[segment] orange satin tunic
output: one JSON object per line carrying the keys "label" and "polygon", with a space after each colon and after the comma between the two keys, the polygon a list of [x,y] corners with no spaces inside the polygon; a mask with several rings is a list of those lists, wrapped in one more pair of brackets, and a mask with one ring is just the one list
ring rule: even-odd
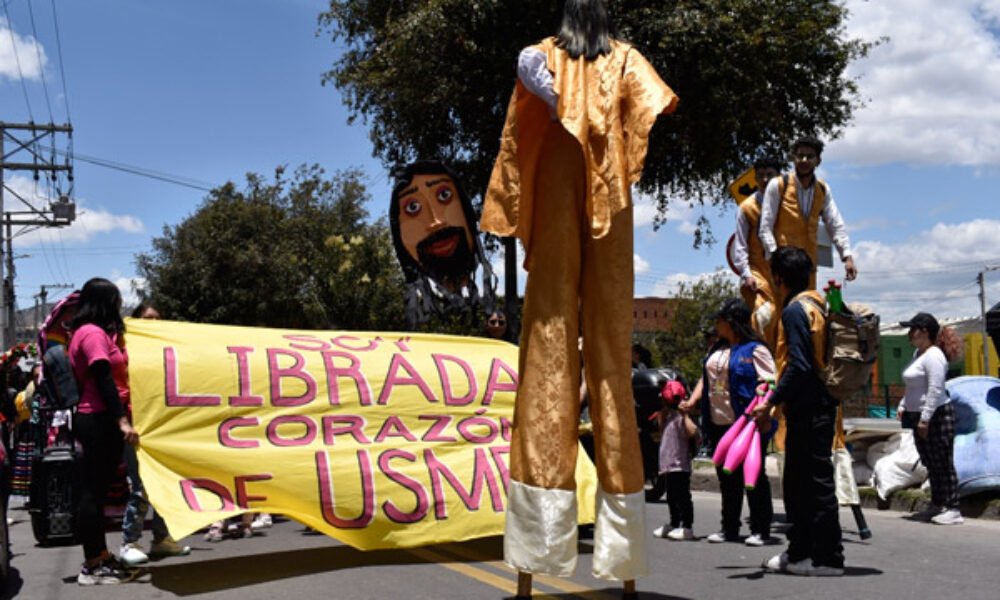
{"label": "orange satin tunic", "polygon": [[[658,115],[673,112],[679,99],[641,54],[630,45],[616,40],[611,40],[611,52],[588,62],[582,57],[574,59],[556,45],[555,38],[546,38],[536,48],[546,54],[548,70],[553,74],[553,89],[558,95],[557,113],[559,122],[580,144],[584,152],[587,176],[587,214],[592,236],[597,239],[607,234],[613,217],[620,211],[631,208],[630,186],[639,180],[647,151],[649,133]],[[515,236],[522,240],[526,251],[530,251],[536,173],[539,153],[551,117],[546,102],[529,92],[519,80],[510,101],[499,153],[487,189],[480,226],[482,230],[502,236]]]}

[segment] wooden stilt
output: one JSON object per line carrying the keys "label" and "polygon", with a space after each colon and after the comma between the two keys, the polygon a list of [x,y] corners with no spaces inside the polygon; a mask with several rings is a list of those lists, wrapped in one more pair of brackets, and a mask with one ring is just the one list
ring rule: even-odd
{"label": "wooden stilt", "polygon": [[635,580],[625,580],[623,584],[623,600],[637,600],[638,596],[636,591]]}
{"label": "wooden stilt", "polygon": [[532,576],[530,573],[518,572],[517,595],[518,600],[530,598],[532,593]]}

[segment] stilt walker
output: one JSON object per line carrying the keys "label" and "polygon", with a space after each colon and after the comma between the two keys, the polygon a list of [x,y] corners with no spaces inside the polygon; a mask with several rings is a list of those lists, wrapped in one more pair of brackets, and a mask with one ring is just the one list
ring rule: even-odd
{"label": "stilt walker", "polygon": [[630,380],[630,353],[633,295],[632,205],[629,187],[640,178],[650,130],[659,114],[674,110],[678,98],[637,50],[614,38],[603,0],[567,0],[560,34],[522,51],[518,63],[518,81],[508,109],[500,150],[485,199],[481,229],[498,235],[518,237],[524,245],[528,272],[519,358],[520,376],[511,446],[511,470],[504,544],[505,562],[519,572],[518,598],[530,597],[532,573],[569,577],[575,567],[577,552],[577,513],[574,473],[578,444],[580,357],[576,341],[581,328],[594,431],[598,480],[592,573],[597,577],[624,581],[625,597],[635,597],[634,580],[646,573],[643,473]]}

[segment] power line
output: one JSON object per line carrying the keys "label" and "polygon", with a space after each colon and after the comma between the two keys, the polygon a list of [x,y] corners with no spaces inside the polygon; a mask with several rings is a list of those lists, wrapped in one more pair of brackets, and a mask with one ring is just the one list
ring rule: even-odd
{"label": "power line", "polygon": [[[79,154],[75,152],[71,154],[73,159],[132,174],[203,191],[212,191],[215,186],[211,183],[153,170],[96,157]],[[46,148],[60,155],[68,155],[69,153],[58,149]]]}
{"label": "power line", "polygon": [[4,4],[3,8],[6,16],[7,26],[11,41],[11,49],[14,56],[24,97],[26,104],[30,121],[34,121],[27,89],[17,50],[13,27],[8,8],[9,2]]}
{"label": "power line", "polygon": [[44,72],[44,65],[42,59],[38,35],[33,12],[32,4],[31,0],[27,0],[28,9],[32,30],[34,45],[39,67],[39,71],[44,93],[50,123],[54,121],[51,104]]}
{"label": "power line", "polygon": [[[52,11],[59,64],[63,90],[63,96],[67,117],[67,122],[71,122],[67,88],[66,84],[65,71],[61,44],[61,40],[57,16],[55,0],[51,0]],[[72,137],[69,138],[70,152],[72,155]]]}

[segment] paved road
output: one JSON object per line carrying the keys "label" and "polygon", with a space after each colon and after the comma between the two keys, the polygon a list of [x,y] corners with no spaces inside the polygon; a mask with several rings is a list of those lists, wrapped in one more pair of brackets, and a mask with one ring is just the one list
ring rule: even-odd
{"label": "paved road", "polygon": [[[259,537],[210,544],[195,536],[185,541],[195,548],[190,556],[157,561],[137,582],[118,586],[79,587],[75,582],[81,558],[80,547],[42,548],[35,546],[25,511],[11,510],[18,522],[10,529],[14,555],[12,577],[0,598],[24,598],[28,600],[174,598],[180,597],[251,600],[318,598],[343,600],[432,599],[495,600],[513,595],[516,576],[502,565],[500,537],[412,550],[360,552],[323,536],[307,534],[297,522],[283,521]],[[849,510],[841,511],[848,567],[844,578],[816,579],[762,573],[758,565],[781,547],[750,548],[740,544],[707,544],[703,537],[717,528],[719,499],[715,493],[695,492],[696,532],[702,540],[690,542],[674,542],[650,538],[652,575],[639,581],[640,597],[649,600],[684,598],[798,598],[842,600],[857,598],[889,598],[1000,599],[1000,522],[967,520],[963,526],[945,527],[906,521],[899,512],[867,512],[874,537],[867,542],[859,542]],[[572,579],[535,578],[535,598],[610,600],[620,598],[618,586],[590,577],[591,543],[581,538],[579,564]],[[668,517],[666,504],[647,505],[650,530]],[[109,542],[118,543],[119,533],[108,533]]]}

